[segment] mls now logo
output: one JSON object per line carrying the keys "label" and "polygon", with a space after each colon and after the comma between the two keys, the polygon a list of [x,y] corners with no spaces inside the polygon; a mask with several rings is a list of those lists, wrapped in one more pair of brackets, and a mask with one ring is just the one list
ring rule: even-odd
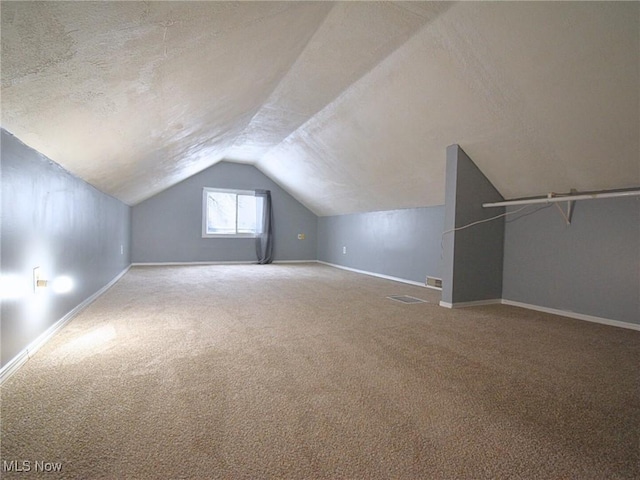
{"label": "mls now logo", "polygon": [[62,472],[62,462],[53,462],[37,461],[33,462],[26,460],[22,461],[14,460],[9,461],[3,460],[2,465],[2,471],[5,472],[31,472],[29,471],[50,473],[53,472]]}

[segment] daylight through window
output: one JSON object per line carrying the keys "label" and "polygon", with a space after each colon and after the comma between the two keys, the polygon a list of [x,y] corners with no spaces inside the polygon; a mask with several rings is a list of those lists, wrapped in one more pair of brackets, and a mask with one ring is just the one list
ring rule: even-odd
{"label": "daylight through window", "polygon": [[254,195],[253,191],[204,188],[203,195],[203,237],[221,237],[225,236],[246,237],[254,237],[259,231],[261,211],[262,200]]}

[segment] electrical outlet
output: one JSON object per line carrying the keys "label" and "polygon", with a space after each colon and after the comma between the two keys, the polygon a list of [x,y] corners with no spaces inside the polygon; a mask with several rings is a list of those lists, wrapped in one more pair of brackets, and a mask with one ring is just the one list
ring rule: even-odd
{"label": "electrical outlet", "polygon": [[38,281],[40,281],[42,276],[40,267],[35,267],[33,270],[33,291],[35,294],[38,290]]}
{"label": "electrical outlet", "polygon": [[342,253],[345,254],[347,253],[347,249],[346,246],[343,246],[343,248]]}
{"label": "electrical outlet", "polygon": [[298,240],[305,240],[305,234],[303,233],[299,233],[297,236]]}
{"label": "electrical outlet", "polygon": [[122,256],[124,253],[123,243],[122,245],[121,243],[120,248],[120,252]]}

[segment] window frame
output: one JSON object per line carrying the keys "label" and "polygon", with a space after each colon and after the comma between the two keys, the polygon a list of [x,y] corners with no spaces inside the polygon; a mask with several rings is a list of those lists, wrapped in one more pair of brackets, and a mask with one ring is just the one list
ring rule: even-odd
{"label": "window frame", "polygon": [[[238,206],[237,197],[238,195],[255,197],[255,191],[251,190],[229,189],[210,187],[203,187],[202,204],[202,238],[248,238],[252,239],[257,237],[257,233],[238,233]],[[235,211],[236,219],[235,225],[236,231],[235,233],[207,233],[208,195],[210,192],[227,193],[236,194],[236,207]]]}

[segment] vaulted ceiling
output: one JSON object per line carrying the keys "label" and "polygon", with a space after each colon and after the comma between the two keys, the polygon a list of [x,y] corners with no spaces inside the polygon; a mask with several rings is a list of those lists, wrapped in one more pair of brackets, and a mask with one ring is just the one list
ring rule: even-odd
{"label": "vaulted ceiling", "polygon": [[634,187],[640,185],[640,4],[635,2],[444,2],[255,2],[1,2],[2,127],[81,178],[131,206],[222,160],[254,164],[319,216],[442,204],[444,199],[445,146],[459,143],[507,199],[556,192]]}

